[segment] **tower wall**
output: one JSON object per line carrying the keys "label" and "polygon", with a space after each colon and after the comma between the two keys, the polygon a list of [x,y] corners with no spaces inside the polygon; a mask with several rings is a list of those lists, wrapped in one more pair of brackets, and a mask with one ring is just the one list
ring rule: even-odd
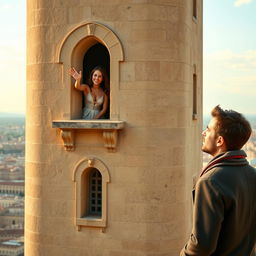
{"label": "tower wall", "polygon": [[[29,256],[73,255],[108,256],[177,255],[186,240],[191,227],[191,200],[190,193],[193,183],[193,177],[199,170],[201,165],[200,142],[202,115],[202,1],[197,1],[197,19],[192,17],[192,1],[178,0],[103,0],[27,0],[27,27],[27,103],[26,126],[25,239],[25,254]],[[108,152],[103,145],[101,132],[93,130],[77,130],[75,134],[75,151],[69,152],[64,149],[59,129],[51,127],[54,119],[69,120],[71,116],[74,90],[64,63],[58,62],[56,56],[64,40],[75,27],[92,22],[103,25],[111,30],[119,39],[122,45],[124,56],[123,61],[118,62],[119,74],[110,74],[111,78],[112,102],[115,102],[113,119],[125,121],[125,128],[119,132],[116,152]],[[87,157],[94,157],[103,162],[108,170],[110,178],[107,189],[107,224],[104,229],[93,227],[83,227],[79,230],[75,223],[76,207],[76,186],[73,177],[77,164]],[[193,73],[197,75],[197,115],[193,115]],[[68,59],[73,53],[66,53]]]}

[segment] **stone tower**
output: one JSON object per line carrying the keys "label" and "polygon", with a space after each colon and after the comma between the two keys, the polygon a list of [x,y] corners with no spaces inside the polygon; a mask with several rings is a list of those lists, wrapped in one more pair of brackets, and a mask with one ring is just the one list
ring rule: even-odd
{"label": "stone tower", "polygon": [[[190,192],[193,185],[193,179],[199,170],[201,165],[202,81],[202,0],[27,0],[27,51],[27,96],[26,147],[25,256],[81,255],[86,256],[176,256],[188,238],[191,227],[191,199]],[[89,71],[97,64],[105,66],[110,78],[110,101],[107,119],[97,120],[81,120],[83,97],[80,92],[74,89],[74,82],[66,71],[72,66],[82,71],[85,79]]]}

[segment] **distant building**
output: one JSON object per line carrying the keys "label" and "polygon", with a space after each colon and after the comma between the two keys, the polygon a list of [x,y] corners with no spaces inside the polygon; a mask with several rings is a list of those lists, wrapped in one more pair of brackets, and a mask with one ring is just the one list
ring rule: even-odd
{"label": "distant building", "polygon": [[25,243],[14,240],[6,240],[8,241],[4,241],[0,242],[0,255],[3,256],[20,256],[24,255],[24,244]]}
{"label": "distant building", "polygon": [[0,181],[0,194],[10,194],[23,196],[24,194],[24,181],[18,181],[14,182],[12,181],[8,182],[4,181]]}
{"label": "distant building", "polygon": [[6,230],[0,230],[0,240],[6,240],[4,241],[11,239],[23,239],[24,235],[24,229],[8,229]]}
{"label": "distant building", "polygon": [[11,195],[4,195],[6,196],[1,196],[0,199],[0,206],[3,208],[7,208],[15,204],[15,202],[16,204],[18,200],[17,196]]}

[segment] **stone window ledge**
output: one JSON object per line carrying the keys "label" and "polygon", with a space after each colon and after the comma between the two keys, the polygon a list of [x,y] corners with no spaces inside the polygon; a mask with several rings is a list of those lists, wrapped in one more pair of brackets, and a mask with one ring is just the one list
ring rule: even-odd
{"label": "stone window ledge", "polygon": [[86,217],[84,218],[76,218],[76,223],[78,230],[79,231],[80,231],[82,227],[95,227],[102,228],[102,232],[104,232],[106,227],[106,221],[100,218],[94,218]]}
{"label": "stone window ledge", "polygon": [[78,130],[97,130],[102,131],[103,138],[104,142],[104,145],[109,151],[114,152],[116,149],[118,138],[118,130],[124,129],[125,121],[99,120],[55,120],[51,123],[53,128],[59,128],[61,131],[61,135],[64,145],[66,151],[75,151],[75,132]]}

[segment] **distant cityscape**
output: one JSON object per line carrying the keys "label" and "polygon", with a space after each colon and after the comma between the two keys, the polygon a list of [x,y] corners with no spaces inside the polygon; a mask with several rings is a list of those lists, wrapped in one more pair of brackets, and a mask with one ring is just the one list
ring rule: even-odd
{"label": "distant cityscape", "polygon": [[11,116],[5,115],[7,116],[0,115],[0,255],[7,255],[20,256],[24,255],[24,188],[25,142],[25,117],[13,115]]}
{"label": "distant cityscape", "polygon": [[[19,256],[24,255],[24,190],[25,156],[25,116],[14,115],[10,116],[0,114],[0,255],[12,255]],[[246,117],[250,120],[253,130],[252,136],[244,148],[248,156],[248,161],[256,168],[256,116]],[[203,154],[203,165],[205,165],[212,157],[204,153]],[[204,120],[204,128],[210,120],[207,116]]]}

